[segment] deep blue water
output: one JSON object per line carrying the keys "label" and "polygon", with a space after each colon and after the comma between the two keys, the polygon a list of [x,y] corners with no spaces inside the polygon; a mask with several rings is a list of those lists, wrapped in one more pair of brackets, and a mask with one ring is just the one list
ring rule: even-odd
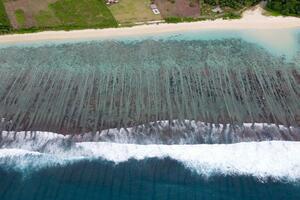
{"label": "deep blue water", "polygon": [[[280,31],[272,32],[278,36],[278,44],[272,44],[273,39],[263,42],[264,38],[257,38],[254,33],[247,32],[181,33],[156,37],[137,38],[103,41],[62,42],[45,44],[1,46],[0,55],[0,200],[165,200],[206,200],[300,200],[300,153],[299,142],[261,145],[250,144],[251,141],[278,140],[299,140],[299,127],[292,130],[286,127],[265,129],[244,129],[242,122],[280,122],[297,125],[300,108],[298,101],[300,93],[299,77],[300,55],[299,31],[291,31],[291,39],[282,43],[280,36],[288,36]],[[144,123],[153,120],[166,120],[171,119],[176,110],[178,117],[199,120],[222,121],[229,123],[235,120],[241,125],[240,131],[229,128],[213,131],[216,127],[209,129],[209,125],[201,125],[202,129],[167,129],[160,131],[148,131],[146,126],[118,137],[117,129],[104,136],[104,141],[143,144],[153,143],[154,147],[145,146],[124,148],[107,144],[81,144],[82,149],[74,144],[76,140],[58,139],[43,133],[39,136],[15,136],[4,138],[2,130],[13,130],[64,131],[68,128],[72,131],[113,128],[127,121]],[[194,146],[173,148],[154,146],[161,143],[168,144],[233,143],[242,141],[249,142],[230,148],[210,145],[199,148]],[[11,149],[27,150],[39,154],[34,156],[13,154]],[[196,173],[197,169],[203,167],[221,169],[218,173]],[[78,150],[83,150],[77,155],[85,158],[75,162],[63,162],[68,158],[73,161],[72,155]],[[263,80],[264,85],[252,84],[253,78],[248,73]],[[245,91],[240,98],[234,91]],[[200,87],[191,88],[192,83]],[[137,155],[143,158],[132,159]],[[188,169],[187,164],[195,165]],[[282,71],[283,77],[276,73]],[[100,104],[94,108],[95,101]],[[183,78],[181,73],[187,73]],[[232,74],[238,77],[234,80]]]}
{"label": "deep blue water", "polygon": [[274,200],[296,200],[300,199],[300,184],[278,181],[270,179],[264,180],[259,180],[250,176],[226,176],[218,175],[210,177],[201,176],[187,169],[181,164],[174,160],[168,158],[162,159],[153,158],[139,161],[133,159],[116,165],[112,162],[100,160],[96,161],[83,161],[65,166],[46,168],[27,176],[15,171],[4,169],[0,169],[0,200],[92,200],[106,199],[117,200],[148,200],[153,199],[180,200],[200,199],[219,200],[251,200],[255,199]]}

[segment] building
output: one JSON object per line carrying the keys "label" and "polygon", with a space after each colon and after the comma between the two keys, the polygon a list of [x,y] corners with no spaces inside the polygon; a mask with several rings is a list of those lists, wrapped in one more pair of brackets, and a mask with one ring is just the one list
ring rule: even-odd
{"label": "building", "polygon": [[157,15],[160,14],[160,11],[159,11],[157,6],[155,4],[151,4],[150,7],[152,9],[153,13]]}

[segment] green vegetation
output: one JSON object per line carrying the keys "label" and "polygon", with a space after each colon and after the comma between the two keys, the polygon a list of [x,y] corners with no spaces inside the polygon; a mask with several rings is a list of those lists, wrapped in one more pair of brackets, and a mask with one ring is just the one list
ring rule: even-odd
{"label": "green vegetation", "polygon": [[300,0],[268,0],[267,7],[268,11],[271,11],[271,14],[276,15],[280,14],[285,15],[300,16]]}
{"label": "green vegetation", "polygon": [[202,21],[204,20],[211,19],[209,18],[200,18],[184,17],[180,17],[172,16],[174,17],[169,17],[165,18],[165,22],[168,23],[173,23],[188,22]]}
{"label": "green vegetation", "polygon": [[25,23],[26,20],[24,11],[21,9],[19,9],[15,11],[15,16],[18,23],[20,27],[22,27],[26,24]]}
{"label": "green vegetation", "polygon": [[118,26],[117,22],[110,11],[107,7],[104,0],[59,0],[55,1],[49,0],[42,1],[30,0],[26,0],[26,4],[12,6],[8,0],[5,5],[11,8],[6,11],[9,12],[9,16],[14,15],[17,22],[11,27],[4,8],[3,0],[0,0],[0,33],[21,33],[36,32],[46,30],[69,30],[91,28],[99,28],[116,27]]}
{"label": "green vegetation", "polygon": [[272,9],[266,7],[265,9],[267,12],[266,11],[265,15],[270,16],[281,16],[282,14],[280,12],[272,10]]}
{"label": "green vegetation", "polygon": [[[256,5],[261,1],[259,0],[200,0],[201,8],[201,15],[204,16],[209,16],[214,19],[218,18],[229,19],[237,19],[241,18],[241,15],[243,11],[252,6]],[[213,10],[216,6],[220,6],[220,7],[222,11],[220,12],[213,12]]]}
{"label": "green vegetation", "polygon": [[261,1],[259,0],[204,0],[204,3],[206,3],[214,6],[219,5],[222,7],[228,7],[236,9],[241,8],[245,6],[254,5]]}
{"label": "green vegetation", "polygon": [[59,27],[64,29],[85,28],[99,28],[116,27],[117,23],[109,10],[106,6],[103,0],[59,0],[54,3],[49,5],[49,9],[47,10],[40,11],[38,16],[35,17],[39,27]]}
{"label": "green vegetation", "polygon": [[60,23],[58,19],[56,18],[54,13],[53,11],[49,9],[50,10],[41,10],[36,17],[35,16],[36,22],[38,27],[53,27],[58,24]]}
{"label": "green vegetation", "polygon": [[[161,20],[163,16],[167,23],[191,22],[196,21],[221,18],[226,19],[237,19],[241,17],[241,13],[250,6],[257,4],[261,0],[171,0],[167,0],[168,4],[163,1],[145,0],[120,0],[118,3],[107,6],[104,0],[46,0],[42,1],[30,0],[24,0],[24,4],[14,5],[12,1],[0,0],[0,33],[22,32],[35,32],[45,30],[66,30],[92,28],[97,28],[118,27],[118,23],[122,26],[130,26],[142,22]],[[300,16],[300,0],[268,0],[266,8],[272,16],[285,15]],[[150,6],[151,2],[158,5],[162,15],[156,15],[151,11]],[[17,22],[11,24],[9,20],[8,16],[15,16]],[[218,5],[221,7],[221,11],[217,12],[212,10]],[[193,7],[185,8],[190,10],[181,9],[183,5],[189,5]],[[199,7],[193,9],[194,5]],[[7,5],[9,9],[4,9]],[[181,17],[183,16],[191,16],[189,17]],[[179,14],[181,11],[183,14]]]}
{"label": "green vegetation", "polygon": [[[34,0],[27,0],[29,4],[14,7],[16,8],[10,10],[11,14],[15,15],[17,23],[17,25],[14,24],[13,31],[16,32],[33,32],[45,30],[70,30],[75,29],[94,28],[98,28],[117,27],[117,23],[110,11],[106,6],[104,0],[58,0],[53,3],[49,0],[38,2]],[[33,3],[36,3],[34,8]]]}
{"label": "green vegetation", "polygon": [[150,1],[148,0],[122,0],[118,2],[120,3],[114,4],[109,6],[109,8],[113,15],[119,23],[123,25],[126,24],[133,24],[137,22],[143,22],[150,21],[161,20],[161,16],[160,15],[156,15],[151,11],[150,6]]}
{"label": "green vegetation", "polygon": [[195,22],[199,21],[212,20],[215,18],[211,17],[199,17],[195,18],[191,17],[180,17],[172,16],[174,17],[169,17],[165,18],[165,22],[168,23],[173,23],[177,24],[175,23],[186,22]]}
{"label": "green vegetation", "polygon": [[4,5],[3,0],[0,0],[0,33],[6,33],[10,31],[11,29],[11,27],[6,13]]}
{"label": "green vegetation", "polygon": [[230,13],[226,13],[223,15],[223,19],[240,19],[242,17],[241,14],[236,13],[232,12],[228,12]]}
{"label": "green vegetation", "polygon": [[[173,23],[190,22],[201,21],[208,20],[212,20],[216,18],[212,17],[205,17],[207,18],[201,17],[197,18],[187,17],[177,17],[173,16],[175,17],[169,17],[165,18],[165,22],[168,23]],[[222,15],[221,15],[223,19],[239,19],[241,18],[241,14],[232,12],[228,12],[230,13],[226,13]]]}

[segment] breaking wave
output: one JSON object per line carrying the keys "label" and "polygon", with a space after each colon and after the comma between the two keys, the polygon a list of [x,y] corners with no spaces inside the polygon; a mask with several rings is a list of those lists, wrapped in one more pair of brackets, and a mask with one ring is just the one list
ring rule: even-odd
{"label": "breaking wave", "polygon": [[160,160],[169,159],[176,161],[192,172],[201,176],[208,177],[215,175],[233,176],[235,175],[252,176],[262,180],[269,178],[276,180],[300,181],[300,156],[299,128],[279,126],[271,124],[244,124],[240,126],[220,125],[191,121],[182,124],[159,121],[157,126],[142,125],[125,129],[111,129],[93,134],[89,133],[78,135],[64,135],[48,132],[2,132],[0,136],[0,168],[8,170],[15,170],[25,175],[42,169],[70,165],[82,161],[111,162],[115,165],[132,161],[140,162],[150,159],[156,159]]}
{"label": "breaking wave", "polygon": [[83,142],[77,143],[66,149],[53,147],[53,151],[49,150],[46,152],[39,152],[31,150],[19,149],[0,149],[0,164],[1,168],[9,170],[15,170],[27,174],[45,168],[68,165],[80,161],[109,161],[115,163],[116,165],[133,160],[140,161],[153,158],[161,160],[168,158],[176,161],[182,164],[183,166],[199,175],[207,177],[214,175],[221,175],[228,176],[240,175],[253,176],[261,180],[268,178],[277,180],[300,181],[300,142],[276,141],[266,141],[264,142],[254,142],[231,144],[211,144],[189,145],[146,145],[124,144],[101,142]]}

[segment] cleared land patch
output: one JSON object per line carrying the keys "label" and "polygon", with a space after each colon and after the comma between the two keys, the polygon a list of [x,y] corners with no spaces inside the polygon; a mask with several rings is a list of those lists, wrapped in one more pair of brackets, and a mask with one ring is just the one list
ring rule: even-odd
{"label": "cleared land patch", "polygon": [[200,7],[199,0],[156,0],[153,2],[155,2],[159,9],[163,17],[175,17],[173,16],[180,17],[199,17],[200,13]]}
{"label": "cleared land patch", "polygon": [[[44,1],[38,0],[6,0],[5,3],[6,10],[11,23],[14,29],[27,28],[35,27],[37,26],[36,22],[35,17],[41,10],[48,9],[48,5],[55,2],[57,0],[42,0]],[[16,16],[16,12],[17,10],[21,10],[24,12],[25,20],[24,24],[19,24],[19,23]]]}
{"label": "cleared land patch", "polygon": [[161,16],[159,15],[155,15],[150,8],[150,0],[120,0],[119,3],[109,6],[109,8],[116,19],[120,24],[131,24],[137,22],[143,22],[148,21],[161,20]]}
{"label": "cleared land patch", "polygon": [[66,29],[89,28],[98,28],[113,27],[117,26],[116,20],[115,20],[110,11],[106,6],[104,0],[32,0],[6,0],[5,4],[7,12],[11,22],[14,29],[28,28],[51,29]]}

